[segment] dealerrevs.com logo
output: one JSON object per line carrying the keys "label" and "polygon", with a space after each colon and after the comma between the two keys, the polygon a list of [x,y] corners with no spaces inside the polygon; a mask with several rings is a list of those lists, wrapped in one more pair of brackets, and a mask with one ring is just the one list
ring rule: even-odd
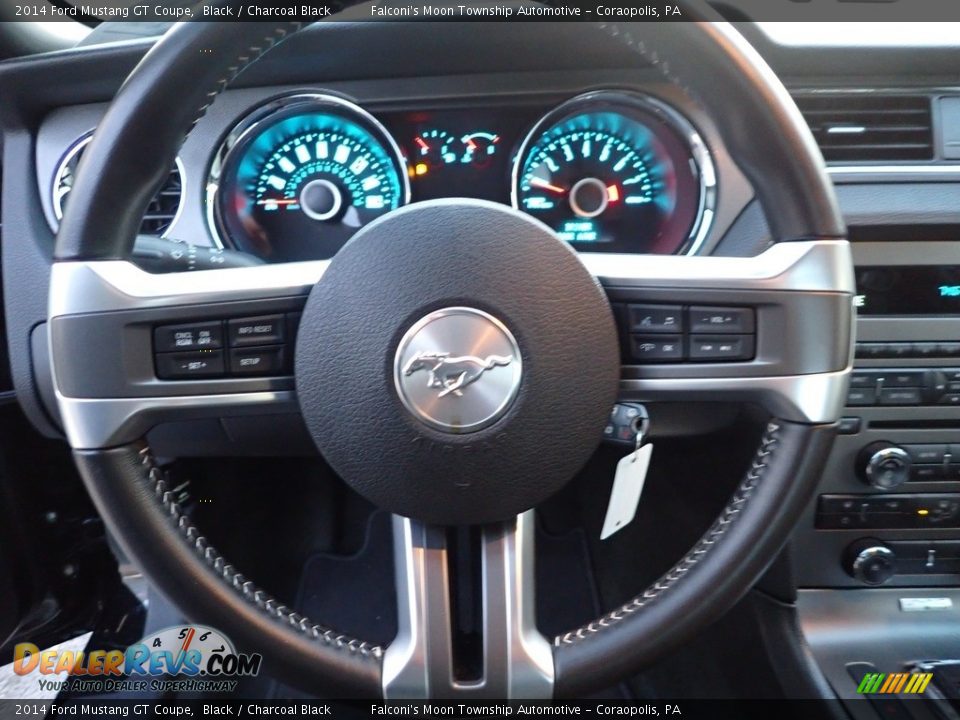
{"label": "dealerrevs.com logo", "polygon": [[262,658],[260,654],[237,653],[232,643],[223,633],[209,627],[195,625],[171,626],[148,635],[125,650],[84,650],[78,652],[54,649],[43,651],[29,642],[15,645],[13,669],[19,675],[37,674],[40,689],[77,692],[143,691],[183,691],[232,692],[237,684],[236,677],[255,676],[260,672]]}

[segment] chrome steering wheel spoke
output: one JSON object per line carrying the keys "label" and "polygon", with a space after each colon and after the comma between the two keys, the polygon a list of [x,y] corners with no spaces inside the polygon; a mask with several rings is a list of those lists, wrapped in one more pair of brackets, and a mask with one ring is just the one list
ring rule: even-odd
{"label": "chrome steering wheel spoke", "polygon": [[458,676],[454,635],[455,616],[453,594],[457,592],[451,547],[446,530],[394,515],[394,545],[398,616],[398,635],[384,654],[383,693],[387,700],[424,698],[505,699],[551,698],[553,691],[553,662],[551,644],[536,630],[534,579],[534,511],[529,511],[510,521],[481,528],[479,546],[480,648],[479,672],[470,677]]}

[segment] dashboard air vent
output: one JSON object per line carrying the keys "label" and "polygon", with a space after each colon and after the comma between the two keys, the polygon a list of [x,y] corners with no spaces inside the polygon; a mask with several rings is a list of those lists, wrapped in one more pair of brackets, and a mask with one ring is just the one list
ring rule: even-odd
{"label": "dashboard air vent", "polygon": [[[150,202],[139,230],[142,235],[165,236],[177,216],[181,206],[183,193],[183,168],[178,158],[168,178]],[[51,202],[57,224],[62,218],[64,209],[75,179],[77,170],[84,151],[92,138],[92,134],[87,134],[77,141],[61,160],[56,171],[53,185]]]}
{"label": "dashboard air vent", "polygon": [[816,95],[800,95],[794,97],[827,162],[933,160],[932,114],[930,98],[925,96],[823,93]]}

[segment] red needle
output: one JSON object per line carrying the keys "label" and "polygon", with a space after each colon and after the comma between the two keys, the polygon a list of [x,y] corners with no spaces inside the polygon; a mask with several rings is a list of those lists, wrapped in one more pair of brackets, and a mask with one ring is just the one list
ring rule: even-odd
{"label": "red needle", "polygon": [[564,188],[551,184],[545,180],[535,177],[530,180],[530,184],[537,187],[561,194],[567,192]]}
{"label": "red needle", "polygon": [[429,150],[429,144],[419,136],[415,138],[415,142],[425,151]]}
{"label": "red needle", "polygon": [[259,205],[276,204],[274,205],[286,205],[298,203],[298,199],[266,199],[264,200],[258,200],[257,203]]}

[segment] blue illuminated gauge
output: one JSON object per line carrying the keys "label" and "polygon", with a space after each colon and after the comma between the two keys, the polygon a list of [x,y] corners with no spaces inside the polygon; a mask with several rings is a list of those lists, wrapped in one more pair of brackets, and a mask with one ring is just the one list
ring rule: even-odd
{"label": "blue illuminated gauge", "polygon": [[414,139],[414,151],[411,163],[414,174],[424,174],[431,169],[446,165],[453,164],[459,161],[456,139],[445,130],[439,129],[431,129],[417,135]]}
{"label": "blue illuminated gauge", "polygon": [[712,218],[716,190],[714,170],[707,150],[693,127],[673,109],[651,98],[620,92],[595,92],[572,99],[547,115],[535,126],[520,149],[513,168],[513,206],[543,221],[580,251],[672,254],[697,251],[705,238]]}
{"label": "blue illuminated gauge", "polygon": [[231,134],[214,163],[207,191],[213,232],[225,235],[232,246],[273,261],[331,258],[361,226],[409,201],[409,186],[400,150],[382,125],[357,105],[333,96],[297,95],[278,100],[253,114]]}
{"label": "blue illuminated gauge", "polygon": [[481,168],[488,165],[496,151],[500,139],[498,135],[488,132],[479,131],[468,134],[462,137],[463,149],[460,161],[465,164],[470,164]]}

